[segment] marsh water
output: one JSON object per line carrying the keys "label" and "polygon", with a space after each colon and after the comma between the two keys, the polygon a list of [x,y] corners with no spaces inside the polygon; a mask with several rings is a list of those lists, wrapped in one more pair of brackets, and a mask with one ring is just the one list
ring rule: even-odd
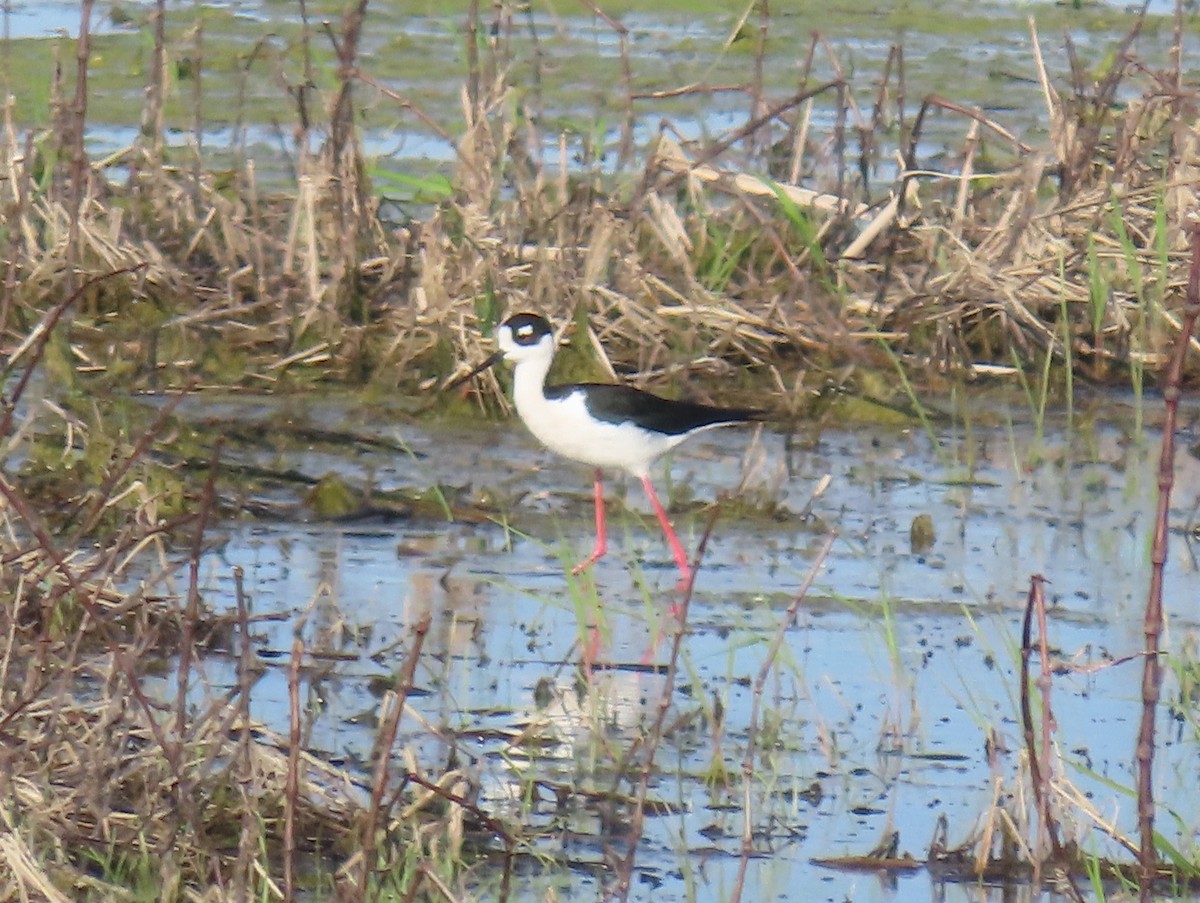
{"label": "marsh water", "polygon": [[[885,192],[893,178],[901,138],[895,120],[913,116],[926,94],[977,107],[1020,139],[1035,145],[1046,140],[1048,115],[1035,61],[1034,31],[1048,72],[1067,93],[1072,63],[1064,36],[1069,36],[1078,61],[1099,73],[1134,22],[1140,4],[927,0],[911,3],[812,4],[804,0],[773,5],[765,23],[747,4],[710,0],[650,4],[625,1],[601,5],[627,28],[631,71],[633,160],[623,161],[636,172],[660,130],[687,140],[720,139],[760,112],[750,94],[757,36],[763,31],[762,94],[777,103],[807,85],[845,76],[862,111],[876,103],[877,85],[887,77],[890,95],[906,98],[904,110],[892,110],[888,98],[881,122],[869,128],[858,113],[846,139],[849,158],[869,157],[874,187]],[[336,66],[324,38],[300,39],[305,16],[313,32],[342,18],[341,0],[315,0],[304,5],[230,0],[167,8],[168,54],[181,60],[206,59],[201,92],[183,68],[167,105],[165,143],[176,154],[200,153],[210,167],[239,166],[252,157],[259,179],[276,188],[291,178],[294,153],[285,134],[301,115],[281,86],[295,81],[311,52],[323,89]],[[460,90],[466,76],[465,5],[416,0],[374,0],[360,48],[363,71],[412,106],[408,110],[364,85],[358,94],[361,137],[377,190],[400,208],[389,215],[403,217],[418,190],[445,191],[457,157],[452,139],[462,134]],[[537,133],[526,150],[550,172],[580,166],[611,173],[619,161],[615,149],[626,113],[619,32],[575,4],[533,3],[524,8],[497,6],[481,13],[491,49]],[[120,180],[123,151],[137,141],[152,42],[149,2],[97,3],[91,24],[100,54],[92,65],[87,138],[90,150]],[[43,85],[53,77],[45,40],[79,33],[79,4],[60,1],[4,5],[0,85],[14,94],[16,124],[47,125]],[[1131,51],[1149,67],[1169,65],[1175,36],[1172,0],[1152,0]],[[922,126],[919,167],[936,170],[961,150],[969,121],[955,115],[933,115]],[[825,154],[840,117],[835,94],[826,91],[810,112],[814,156]],[[1185,70],[1198,47],[1195,10],[1188,3],[1181,37]],[[990,165],[1005,166],[1009,144],[984,136]],[[807,185],[829,188],[831,173],[806,173]],[[902,82],[889,58],[894,46],[904,49]],[[857,147],[859,127],[875,132],[871,147]],[[781,136],[757,133],[767,145]]]}
{"label": "marsh water", "polygon": [[[867,900],[1020,899],[1029,889],[940,886],[923,868],[890,874],[825,868],[811,860],[866,854],[898,832],[898,853],[923,858],[943,817],[951,846],[968,840],[997,794],[1022,793],[1018,687],[1020,624],[1031,575],[1047,577],[1050,642],[1056,669],[1051,698],[1063,771],[1054,777],[1127,833],[1134,828],[1132,760],[1140,698],[1138,661],[1108,666],[1140,649],[1158,452],[1157,399],[1109,399],[1072,412],[1036,417],[1026,407],[1005,402],[921,424],[839,425],[835,416],[819,428],[724,431],[695,439],[656,471],[685,542],[693,549],[717,499],[722,499],[688,614],[678,679],[649,794],[659,804],[637,853],[633,899],[726,900],[737,869],[745,814],[754,832],[745,899]],[[570,578],[569,565],[591,548],[590,473],[541,450],[517,422],[411,422],[337,400],[185,401],[185,415],[269,434],[280,418],[377,435],[407,451],[286,446],[231,453],[283,470],[389,489],[436,487],[448,504],[471,502],[494,513],[476,523],[375,514],[336,522],[254,521],[221,524],[202,566],[203,601],[216,610],[234,605],[234,568],[242,568],[253,614],[281,616],[258,624],[255,650],[267,668],[254,689],[254,715],[277,730],[287,729],[287,658],[297,630],[311,659],[303,681],[306,743],[320,755],[368,773],[381,686],[391,687],[422,616],[433,616],[396,748],[434,775],[455,755],[479,781],[481,806],[540,836],[533,848],[546,857],[522,872],[522,894],[591,900],[613,879],[605,856],[624,853],[627,822],[604,817],[593,797],[632,789],[614,777],[615,762],[654,718],[663,692],[667,644],[654,641],[676,596],[674,567],[636,481],[610,481],[610,552],[590,577]],[[1179,458],[1165,594],[1173,649],[1200,638],[1191,525],[1200,496],[1200,460],[1185,450]],[[1194,719],[1163,712],[1158,797],[1179,816],[1160,821],[1180,844],[1196,826],[1189,799],[1200,769]],[[763,687],[760,749],[746,812],[740,784],[755,679],[786,612],[831,530],[837,534]],[[235,683],[233,664],[217,656],[203,663],[209,691]],[[580,671],[580,640],[601,626],[591,682]],[[930,519],[935,537],[914,549],[913,521]],[[1112,852],[1098,831],[1079,831],[1089,850]],[[1181,445],[1194,449],[1197,408],[1190,408]],[[1180,692],[1169,676],[1166,701]]]}

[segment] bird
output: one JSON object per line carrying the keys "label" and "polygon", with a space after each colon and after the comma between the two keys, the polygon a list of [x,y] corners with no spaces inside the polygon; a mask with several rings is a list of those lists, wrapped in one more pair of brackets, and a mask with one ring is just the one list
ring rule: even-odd
{"label": "bird", "polygon": [[765,419],[763,411],[752,408],[727,408],[663,398],[627,385],[598,383],[547,384],[547,377],[556,353],[557,340],[550,322],[538,313],[520,312],[508,317],[498,327],[496,335],[498,350],[457,384],[504,360],[514,365],[513,400],[518,416],[537,440],[560,456],[594,467],[595,544],[591,553],[571,570],[576,576],[589,568],[608,553],[603,482],[603,470],[614,468],[626,471],[641,481],[680,572],[678,589],[689,587],[693,579],[693,568],[650,479],[650,467],[659,457],[698,433],[719,427]]}

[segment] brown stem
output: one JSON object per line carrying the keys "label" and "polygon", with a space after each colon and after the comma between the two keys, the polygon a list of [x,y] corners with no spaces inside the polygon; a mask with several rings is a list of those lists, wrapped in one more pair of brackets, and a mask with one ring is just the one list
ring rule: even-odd
{"label": "brown stem", "polygon": [[[100,520],[113,490],[137,462],[144,460],[148,448],[163,435],[178,406],[198,385],[199,380],[193,377],[187,385],[164,405],[146,431],[141,435],[131,451],[121,461],[114,464],[109,470],[100,486],[91,493],[92,503],[79,519],[77,527],[67,536],[66,545],[72,546],[96,527]],[[68,518],[68,522],[77,516],[87,500],[86,496]],[[211,485],[205,488],[206,493],[211,493]],[[211,466],[216,467],[215,455]]]}
{"label": "brown stem", "polygon": [[[719,156],[736,143],[764,126],[768,122],[799,105],[810,98],[820,95],[831,89],[840,89],[842,82],[833,79],[814,88],[801,90],[791,97],[769,109],[760,116],[735,130],[719,141],[708,147],[692,161],[692,169],[698,168]],[[634,208],[649,190],[649,183],[655,174],[652,167],[648,167],[642,184],[634,198]],[[665,191],[688,175],[688,170],[681,170],[663,179],[660,188]]]}
{"label": "brown stem", "polygon": [[393,700],[374,747],[374,752],[377,758],[370,799],[363,823],[361,846],[362,868],[358,899],[365,901],[374,865],[377,827],[379,822],[388,779],[388,764],[408,696],[414,684],[416,669],[424,642],[431,625],[431,614],[426,614],[412,627],[413,643],[395,684]]}
{"label": "brown stem", "polygon": [[1037,613],[1040,631],[1039,646],[1043,674],[1047,673],[1045,626],[1044,577],[1038,573],[1031,577],[1022,628],[1020,674],[1019,680],[1021,717],[1038,822],[1039,842],[1032,866],[1036,881],[1041,869],[1041,837],[1043,833],[1048,836],[1053,854],[1057,857],[1061,850],[1057,825],[1050,810],[1049,799],[1049,784],[1051,772],[1049,742],[1049,700],[1046,686],[1039,679],[1044,731],[1040,751],[1036,738],[1032,712],[1030,669],[1030,661],[1033,652],[1032,631],[1033,616]]}
{"label": "brown stem", "polygon": [[86,128],[88,85],[88,72],[90,53],[90,23],[93,7],[93,0],[82,0],[79,38],[76,45],[76,77],[74,98],[70,115],[70,138],[71,174],[68,198],[68,212],[69,218],[67,252],[66,290],[69,294],[77,284],[77,266],[79,258],[80,211],[90,173],[84,137]]}
{"label": "brown stem", "polygon": [[205,36],[204,32],[205,20],[199,17],[193,31],[193,44],[190,51],[192,59],[191,93],[194,146],[194,154],[192,160],[192,193],[193,215],[199,220],[205,193],[203,184],[204,172],[203,158],[204,154],[204,94]]}
{"label": "brown stem", "polygon": [[285,903],[294,903],[296,896],[295,873],[296,843],[296,816],[298,804],[301,741],[300,677],[304,648],[303,638],[297,634],[293,640],[288,676],[289,720],[289,742],[284,804],[283,855],[283,891]]}
{"label": "brown stem", "polygon": [[1163,616],[1162,598],[1171,494],[1174,480],[1175,435],[1184,363],[1200,309],[1200,224],[1193,218],[1188,224],[1191,234],[1191,259],[1186,299],[1180,328],[1165,379],[1163,393],[1165,408],[1157,482],[1158,495],[1151,554],[1152,570],[1144,617],[1144,657],[1142,681],[1142,711],[1135,755],[1137,770],[1137,805],[1140,840],[1141,902],[1149,903],[1157,870],[1157,857],[1154,835],[1155,806],[1153,792],[1153,764],[1155,745],[1155,718],[1161,691],[1162,669],[1159,655]]}
{"label": "brown stem", "polygon": [[199,571],[204,538],[215,500],[215,483],[221,447],[219,440],[212,454],[209,471],[204,487],[189,560],[189,577],[186,607],[183,616],[178,669],[175,730],[178,754],[182,757],[191,666],[195,651],[194,646],[195,630],[200,611]]}
{"label": "brown stem", "polygon": [[517,839],[504,822],[491,815],[470,800],[458,793],[447,789],[417,773],[409,771],[403,774],[404,783],[413,783],[429,791],[434,795],[469,812],[489,831],[497,835],[507,845],[515,845]]}
{"label": "brown stem", "polygon": [[6,217],[9,226],[5,254],[3,293],[0,297],[0,331],[8,328],[12,308],[17,303],[17,291],[22,268],[18,262],[27,256],[23,239],[30,232],[24,226],[29,209],[29,198],[35,191],[32,176],[35,156],[34,145],[34,134],[31,129],[26,136],[24,146],[24,164],[18,167],[13,166],[14,183],[11,189],[12,199],[8,206]]}
{"label": "brown stem", "polygon": [[253,779],[252,738],[250,720],[250,695],[253,682],[254,656],[249,629],[249,614],[244,585],[244,570],[239,566],[234,566],[233,573],[237,609],[239,644],[237,717],[237,740],[238,783],[241,794],[242,809],[237,861],[233,882],[234,899],[251,899],[249,890],[253,864],[257,853],[255,807],[250,795]]}
{"label": "brown stem", "polygon": [[471,0],[468,10],[466,29],[467,83],[467,91],[468,105],[472,113],[472,122],[477,121],[482,114],[481,89],[482,77],[479,56],[479,35],[480,29],[479,0]]}
{"label": "brown stem", "polygon": [[214,503],[215,495],[214,485],[220,444],[214,452],[197,519],[189,565],[189,577],[187,599],[182,616],[182,624],[177,671],[177,686],[173,743],[168,752],[168,760],[172,774],[176,776],[173,789],[176,797],[174,817],[176,826],[181,822],[199,834],[203,829],[193,779],[185,776],[185,756],[187,729],[188,698],[192,663],[196,656],[195,647],[196,625],[199,618],[200,600],[199,580],[200,558],[204,536]]}
{"label": "brown stem", "polygon": [[354,78],[360,43],[369,0],[361,0],[347,8],[343,15],[340,41],[330,32],[330,38],[338,57],[338,77],[340,85],[331,116],[331,124],[329,169],[333,176],[330,182],[335,233],[339,237],[341,266],[338,294],[340,303],[352,306],[351,316],[360,323],[362,314],[359,309],[361,249],[365,215],[370,206],[365,187],[365,174],[355,130],[354,113]]}
{"label": "brown stem", "polygon": [[[766,106],[764,87],[765,82],[764,73],[771,16],[769,0],[762,0],[758,3],[759,25],[756,37],[750,108],[752,118],[761,114]],[[752,135],[749,149],[752,153],[757,149],[754,145],[754,139],[759,136],[764,140],[763,145],[769,145],[772,136],[768,134],[762,136]]]}
{"label": "brown stem", "polygon": [[[165,91],[166,63],[165,38],[166,5],[165,0],[156,0],[153,12],[150,17],[153,24],[153,47],[150,70],[150,79],[145,89],[146,99],[137,141],[147,155],[146,168],[152,173],[158,174],[161,166],[163,143],[163,111]],[[133,166],[139,166],[142,161],[138,160]]]}

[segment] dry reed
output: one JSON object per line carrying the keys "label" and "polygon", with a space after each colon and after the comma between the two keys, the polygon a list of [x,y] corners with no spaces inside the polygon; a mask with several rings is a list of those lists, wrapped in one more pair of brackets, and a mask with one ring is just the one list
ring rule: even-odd
{"label": "dry reed", "polygon": [[[354,122],[356,103],[389,104],[434,124],[417,102],[375,80],[356,48],[368,7],[353,6],[339,30],[305,35],[335,48],[339,76],[325,125],[312,88],[293,91],[297,119],[294,192],[265,191],[251,157],[232,175],[234,190],[200,164],[186,172],[161,165],[162,91],[159,63],[150,68],[144,123],[151,133],[108,161],[80,165],[75,141],[83,120],[62,133],[60,191],[45,193],[30,172],[29,144],[10,121],[0,144],[4,201],[13,214],[3,323],[8,343],[19,343],[25,323],[81,278],[118,268],[142,266],[136,278],[101,285],[72,326],[72,362],[94,382],[176,389],[188,382],[264,389],[316,382],[374,382],[414,391],[455,374],[454,361],[478,360],[487,330],[504,308],[535,307],[562,318],[584,308],[623,369],[651,370],[668,360],[701,376],[731,365],[761,370],[807,368],[813,381],[846,362],[869,363],[881,339],[927,383],[935,373],[996,374],[1052,355],[1090,380],[1127,380],[1130,369],[1160,371],[1179,323],[1171,301],[1182,283],[1186,240],[1178,216],[1196,201],[1190,160],[1197,136],[1180,113],[1196,103],[1176,71],[1153,71],[1130,51],[1134,28],[1099,85],[1076,79],[1063,95],[1035,52],[1030,75],[1041,80],[1051,134],[1041,147],[1018,138],[1003,123],[950,99],[925,97],[915,116],[908,110],[902,52],[895,47],[867,99],[841,77],[774,102],[763,94],[760,76],[746,87],[754,115],[707,146],[661,138],[636,169],[625,148],[632,125],[672,92],[638,92],[621,22],[603,15],[622,47],[624,113],[618,178],[639,186],[630,198],[599,173],[574,190],[525,148],[558,143],[511,112],[515,39],[474,45],[458,140],[453,198],[398,228],[382,219]],[[930,110],[963,118],[961,167],[934,168],[917,155]],[[749,175],[769,169],[779,126],[793,147],[786,172],[813,172],[817,190]],[[983,130],[1007,147],[1005,167],[984,172],[976,152]],[[813,151],[812,105],[833,105],[838,129]],[[904,160],[886,197],[866,174],[890,156]],[[810,57],[819,52],[840,73],[837,48],[815,38]],[[162,8],[155,8],[153,61],[163,58]],[[105,166],[127,167],[125,186],[106,176]],[[69,105],[77,118],[86,114],[86,92]],[[309,150],[318,127],[330,135],[319,151]],[[901,145],[887,124],[911,124]],[[722,86],[691,85],[679,89],[703,95]],[[714,246],[713,223],[730,237]]]}

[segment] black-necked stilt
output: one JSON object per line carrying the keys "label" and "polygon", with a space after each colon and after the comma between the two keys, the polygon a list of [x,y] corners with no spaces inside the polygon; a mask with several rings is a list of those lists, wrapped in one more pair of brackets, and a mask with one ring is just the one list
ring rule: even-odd
{"label": "black-necked stilt", "polygon": [[601,469],[611,467],[624,469],[641,481],[668,542],[681,575],[680,586],[685,586],[692,578],[691,565],[650,480],[650,464],[694,434],[713,428],[760,419],[763,413],[754,409],[724,408],[662,398],[629,386],[595,383],[546,385],[546,378],[556,351],[556,341],[550,322],[535,313],[518,313],[505,320],[497,330],[498,351],[469,375],[474,375],[504,358],[515,365],[513,398],[518,414],[534,436],[548,448],[568,458],[594,467],[595,543],[592,553],[572,570],[577,575],[606,554],[607,542]]}

